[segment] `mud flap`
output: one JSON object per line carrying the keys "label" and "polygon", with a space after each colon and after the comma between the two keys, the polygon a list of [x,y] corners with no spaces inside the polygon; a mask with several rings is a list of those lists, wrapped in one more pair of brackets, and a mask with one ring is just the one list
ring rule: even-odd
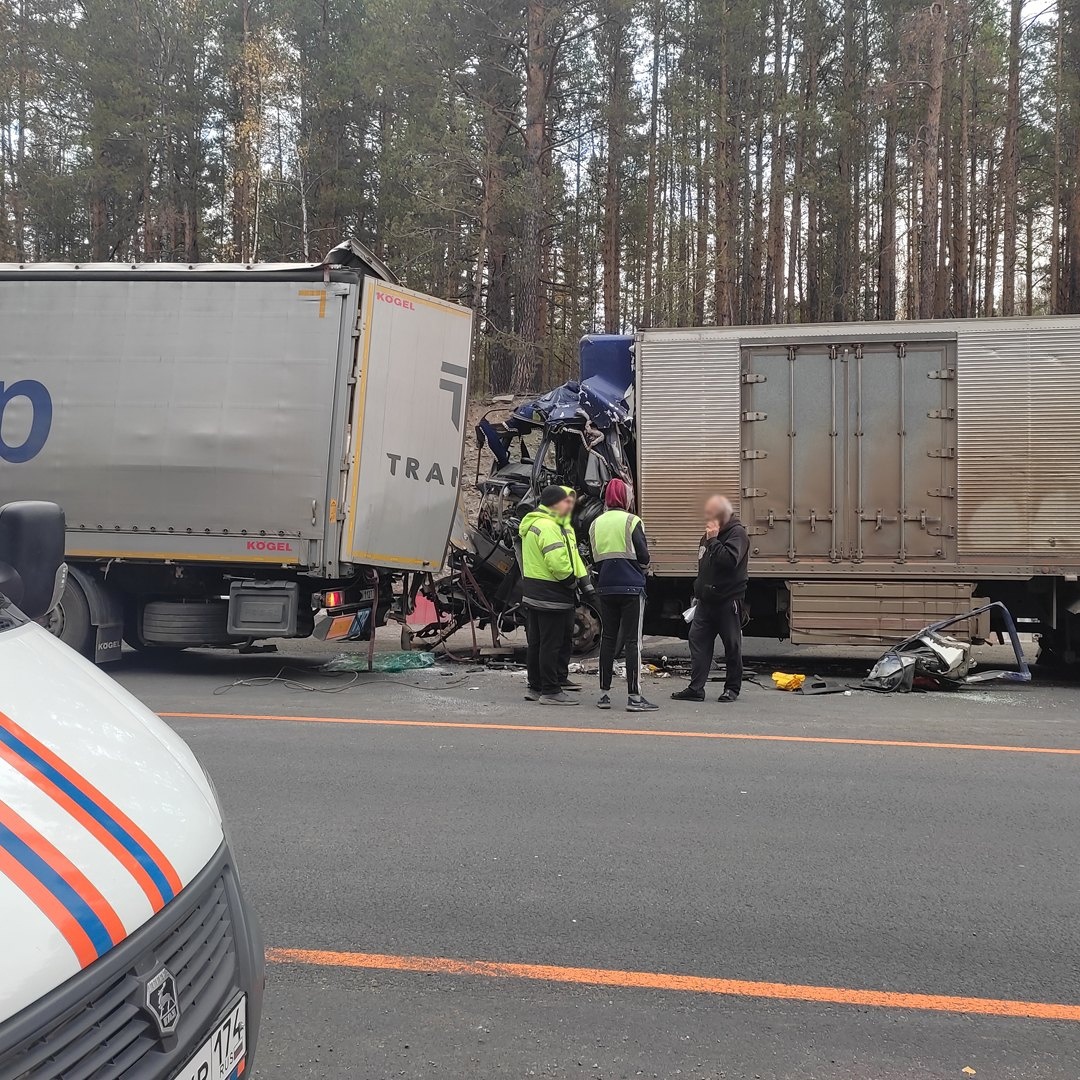
{"label": "mud flap", "polygon": [[123,626],[122,622],[113,622],[106,624],[101,624],[96,627],[96,638],[94,659],[97,664],[107,663],[119,659],[121,655]]}

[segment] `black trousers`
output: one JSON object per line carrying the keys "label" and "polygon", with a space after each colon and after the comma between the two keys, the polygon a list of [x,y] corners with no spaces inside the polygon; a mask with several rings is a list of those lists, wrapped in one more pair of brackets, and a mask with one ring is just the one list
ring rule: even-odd
{"label": "black trousers", "polygon": [[698,601],[689,633],[689,643],[691,659],[691,690],[704,691],[713,660],[716,638],[720,638],[724,648],[726,669],[725,690],[735,695],[740,692],[743,672],[742,653],[742,625],[743,603],[741,598],[716,602]]}
{"label": "black trousers", "polygon": [[567,680],[572,646],[575,615],[573,609],[557,610],[538,609],[526,605],[527,658],[528,685],[544,695],[554,695],[560,692],[562,683]]}
{"label": "black trousers", "polygon": [[629,696],[640,696],[641,637],[645,598],[644,594],[603,594],[598,597],[602,624],[602,632],[599,663],[600,687],[603,692],[611,690],[614,662],[621,644],[625,646],[626,676]]}

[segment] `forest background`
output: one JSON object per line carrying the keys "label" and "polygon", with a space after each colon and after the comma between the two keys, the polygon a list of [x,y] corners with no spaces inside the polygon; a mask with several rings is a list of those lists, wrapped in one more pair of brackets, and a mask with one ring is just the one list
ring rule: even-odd
{"label": "forest background", "polygon": [[579,335],[639,327],[1080,312],[1080,0],[952,0],[930,4],[903,0],[302,0],[0,0],[0,261],[316,261],[349,233],[367,243],[412,287],[468,304],[478,311],[474,390],[523,392],[573,375]]}

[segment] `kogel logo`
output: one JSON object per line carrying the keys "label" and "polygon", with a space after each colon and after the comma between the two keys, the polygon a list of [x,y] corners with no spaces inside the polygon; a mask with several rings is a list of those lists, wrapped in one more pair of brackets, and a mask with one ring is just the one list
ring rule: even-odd
{"label": "kogel logo", "polygon": [[290,542],[282,541],[249,540],[245,548],[250,551],[289,552],[293,550]]}
{"label": "kogel logo", "polygon": [[[12,463],[24,463],[35,457],[44,446],[50,432],[53,410],[51,396],[43,384],[35,380],[21,380],[8,385],[0,381],[0,459]],[[29,410],[30,421],[27,427],[19,424],[20,434],[25,431],[21,443],[9,443],[5,429],[5,418],[10,415],[9,408],[17,415],[24,416]]]}
{"label": "kogel logo", "polygon": [[376,299],[381,302],[407,310],[415,310],[415,304],[404,297],[376,290]]}

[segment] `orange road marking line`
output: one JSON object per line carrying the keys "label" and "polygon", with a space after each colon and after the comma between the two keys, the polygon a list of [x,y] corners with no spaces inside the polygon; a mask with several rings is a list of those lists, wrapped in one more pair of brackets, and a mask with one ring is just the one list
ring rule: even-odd
{"label": "orange road marking line", "polygon": [[840,1004],[856,1006],[909,1009],[1080,1022],[1080,1005],[842,988],[633,971],[485,961],[474,961],[446,958],[280,948],[270,948],[265,955],[270,963],[284,964],[524,979],[566,983]]}
{"label": "orange road marking line", "polygon": [[1080,756],[1080,748],[1061,748],[995,744],[958,743],[766,734],[733,733],[678,730],[604,728],[517,724],[393,719],[234,713],[226,714],[164,711],[157,714],[163,718],[261,721],[452,729],[679,738],[886,747],[965,751],[986,751]]}

